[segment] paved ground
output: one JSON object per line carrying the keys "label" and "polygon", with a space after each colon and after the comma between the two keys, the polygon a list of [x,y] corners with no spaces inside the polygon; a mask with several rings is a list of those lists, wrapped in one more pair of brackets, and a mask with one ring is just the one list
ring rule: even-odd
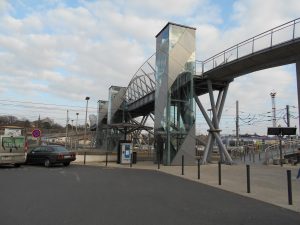
{"label": "paved ground", "polygon": [[0,211],[1,225],[51,225],[68,224],[72,225],[115,224],[133,225],[137,224],[150,225],[162,224],[167,225],[186,224],[191,225],[196,224],[215,225],[254,224],[281,224],[298,225],[300,220],[300,214],[289,210],[222,190],[200,183],[152,170],[144,170],[113,168],[109,168],[90,166],[71,165],[67,168],[63,167],[45,168],[37,166],[25,166],[21,168],[0,168],[1,185],[0,200],[1,198]]}
{"label": "paved ground", "polygon": [[[250,164],[251,194],[247,193],[246,180],[246,165],[242,164],[228,166],[230,165],[222,165],[221,173],[222,175],[222,186],[218,185],[218,164],[201,165],[200,172],[200,181],[197,177],[197,166],[185,166],[184,171],[184,176],[181,175],[181,166],[161,166],[159,171],[186,179],[205,184],[224,190],[232,192],[269,203],[295,211],[300,213],[300,179],[296,179],[299,166],[284,165],[283,167],[271,165],[266,166],[261,164]],[[287,180],[287,170],[291,170],[292,174],[293,205],[288,205]],[[151,162],[138,162],[137,164],[133,164],[133,169],[142,169],[157,170],[157,166]],[[128,168],[130,165],[121,165],[114,163],[109,163],[108,167]],[[91,165],[104,166],[104,163],[90,163]]]}

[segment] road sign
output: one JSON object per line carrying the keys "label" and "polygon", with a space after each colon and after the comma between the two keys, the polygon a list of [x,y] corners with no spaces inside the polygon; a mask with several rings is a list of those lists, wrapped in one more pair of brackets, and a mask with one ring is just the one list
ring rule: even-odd
{"label": "road sign", "polygon": [[32,136],[36,138],[40,137],[41,135],[41,131],[38,129],[34,129],[32,132]]}

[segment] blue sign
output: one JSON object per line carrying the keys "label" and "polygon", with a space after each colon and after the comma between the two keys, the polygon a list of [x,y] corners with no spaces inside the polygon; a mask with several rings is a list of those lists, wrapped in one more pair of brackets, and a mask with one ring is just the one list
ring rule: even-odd
{"label": "blue sign", "polygon": [[125,156],[124,154],[125,158],[130,158],[130,150],[125,150]]}

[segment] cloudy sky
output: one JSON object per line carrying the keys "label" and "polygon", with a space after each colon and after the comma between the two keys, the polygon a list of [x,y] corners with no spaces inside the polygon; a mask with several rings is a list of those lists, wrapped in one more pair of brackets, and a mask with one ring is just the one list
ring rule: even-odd
{"label": "cloudy sky", "polygon": [[[89,113],[96,113],[97,100],[106,100],[108,96],[108,89],[111,85],[127,86],[135,72],[144,61],[155,52],[155,36],[168,21],[195,27],[197,39],[197,60],[204,60],[221,51],[266,30],[299,17],[300,7],[299,0],[214,0],[153,0],[149,1],[129,0],[101,0],[97,1],[69,0],[0,0],[0,115],[11,114],[33,120],[40,117],[50,116],[59,124],[66,120],[66,109],[70,110],[70,118],[75,119],[76,112],[79,112],[79,122],[84,123],[85,97],[90,96]],[[270,92],[276,91],[276,102],[278,123],[284,126],[284,109],[286,105],[297,106],[295,64],[257,72],[237,79],[230,86],[221,126],[224,133],[233,133],[235,128],[235,100],[239,101],[241,116],[241,133],[266,133],[266,127],[272,124],[270,120],[271,103]],[[204,133],[207,128],[202,116],[197,112],[197,132]],[[296,108],[291,107],[292,116],[298,118],[298,112]],[[292,119],[292,126],[297,125],[297,119]],[[202,96],[201,101],[206,102],[207,96]]]}

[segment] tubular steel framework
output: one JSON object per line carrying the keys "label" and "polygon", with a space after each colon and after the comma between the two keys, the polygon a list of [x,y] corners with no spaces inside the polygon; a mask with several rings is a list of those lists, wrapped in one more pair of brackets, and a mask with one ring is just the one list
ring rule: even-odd
{"label": "tubular steel framework", "polygon": [[151,57],[147,59],[134,75],[129,84],[126,91],[126,101],[128,105],[129,105],[134,102],[155,91],[156,84],[155,81],[155,63],[156,53],[154,53]]}

